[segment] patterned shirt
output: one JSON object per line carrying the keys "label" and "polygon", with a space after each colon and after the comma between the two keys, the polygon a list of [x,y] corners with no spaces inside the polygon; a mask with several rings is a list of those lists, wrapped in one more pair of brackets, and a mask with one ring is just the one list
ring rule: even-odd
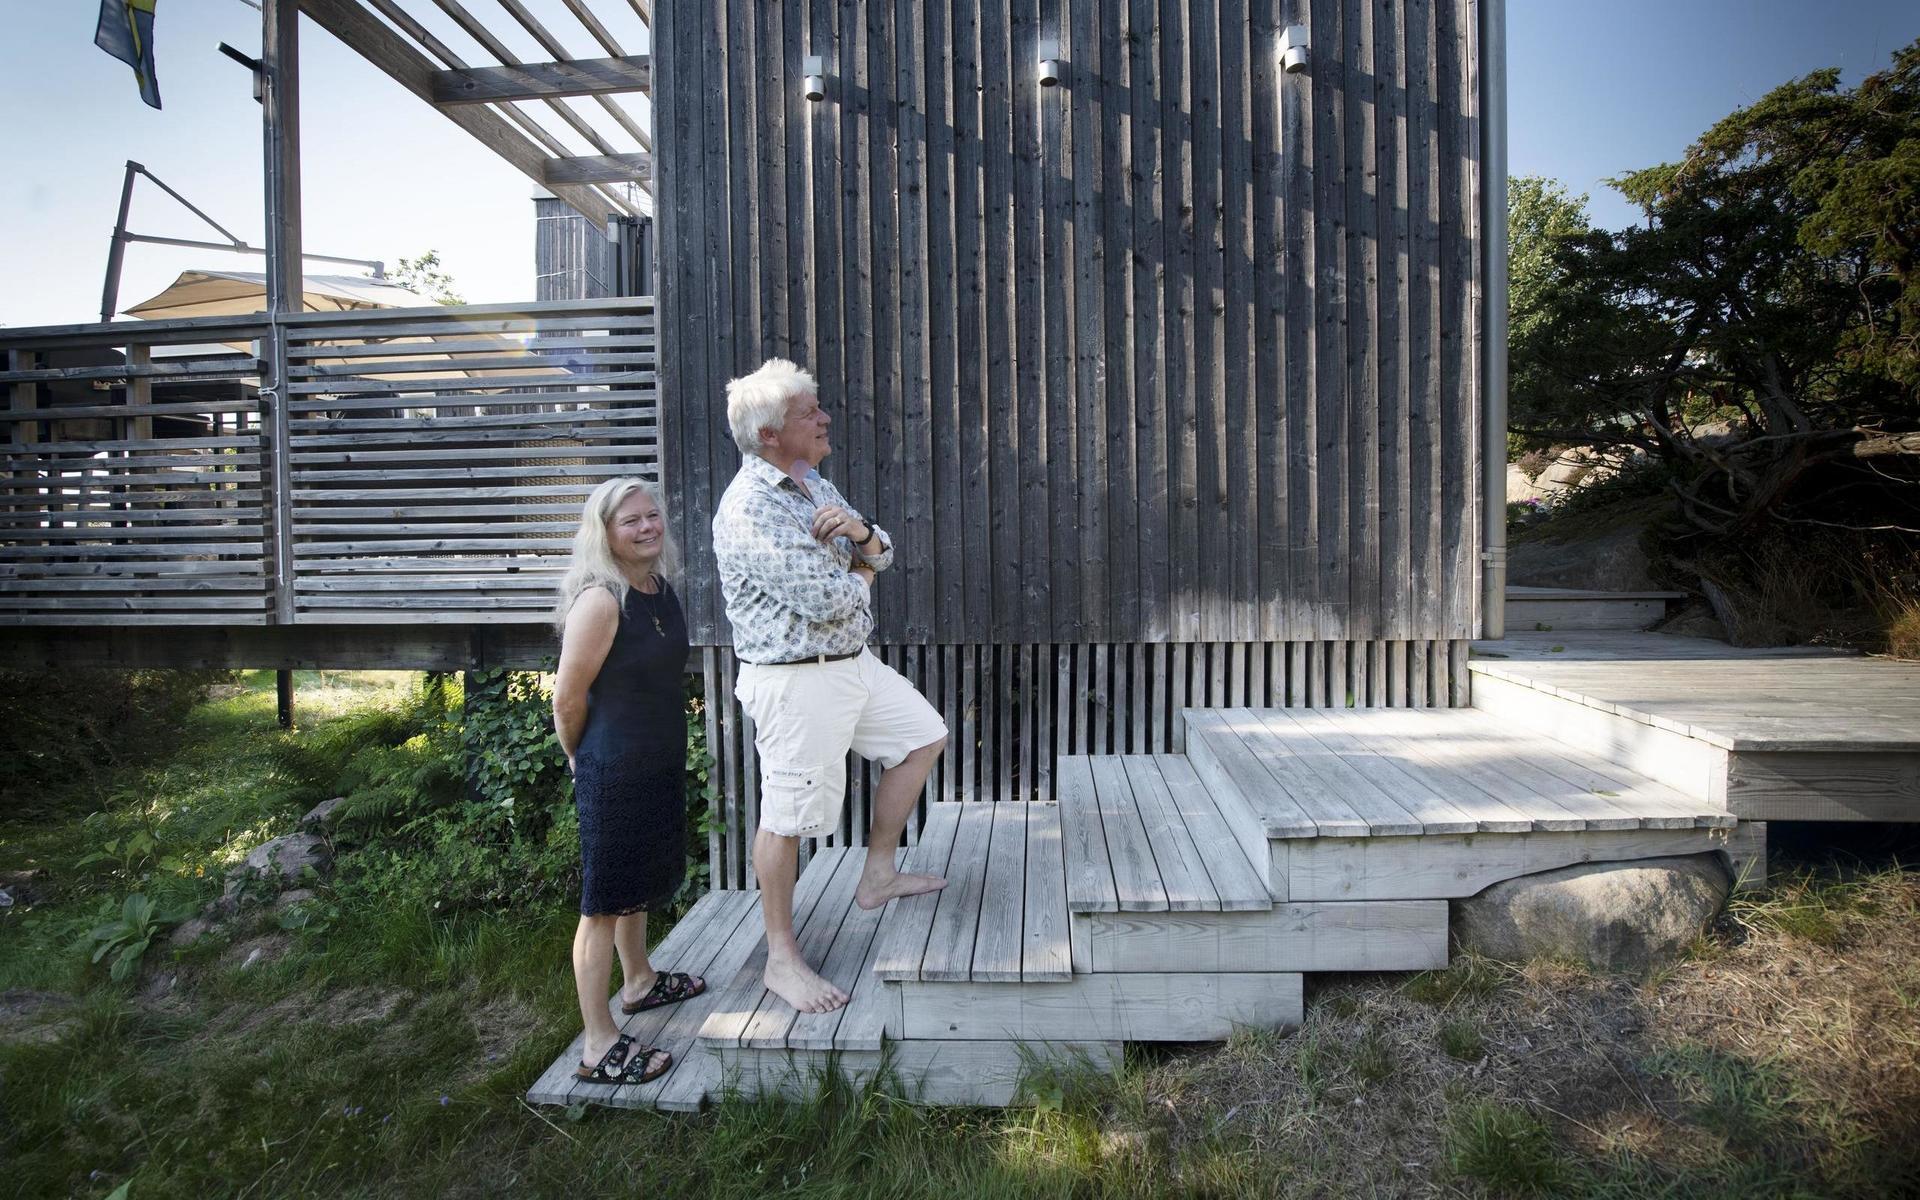
{"label": "patterned shirt", "polygon": [[[857,554],[846,536],[824,544],[810,532],[816,509],[836,504],[864,520],[817,471],[808,470],[805,492],[790,476],[758,455],[748,455],[721,499],[712,522],[713,540],[727,616],[732,626],[736,653],[745,663],[784,663],[820,654],[842,655],[860,652],[874,628],[868,584],[849,573]],[[875,525],[882,549],[859,558],[878,572],[892,565],[891,539]]]}

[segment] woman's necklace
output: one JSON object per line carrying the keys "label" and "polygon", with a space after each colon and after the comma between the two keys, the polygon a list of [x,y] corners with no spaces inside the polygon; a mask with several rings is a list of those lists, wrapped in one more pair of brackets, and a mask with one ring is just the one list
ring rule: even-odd
{"label": "woman's necklace", "polygon": [[643,601],[657,633],[664,638],[665,630],[660,616],[651,598],[659,593],[648,593],[644,591],[640,591]]}

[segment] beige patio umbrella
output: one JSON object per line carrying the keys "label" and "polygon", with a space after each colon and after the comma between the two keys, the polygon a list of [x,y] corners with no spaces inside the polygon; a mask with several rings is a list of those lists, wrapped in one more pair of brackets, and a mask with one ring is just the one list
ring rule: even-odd
{"label": "beige patio umbrella", "polygon": [[[124,310],[125,314],[147,320],[249,315],[266,311],[266,275],[256,271],[186,270],[162,292]],[[514,356],[536,360],[542,357],[526,349],[517,339],[503,335],[462,331],[439,335],[415,335],[382,339],[344,338],[326,343],[330,345],[361,345],[373,343],[396,347],[394,357],[417,363],[445,360],[453,369],[364,374],[358,378],[401,382],[461,377],[483,378],[492,375],[569,375],[564,368],[537,366],[459,370],[459,356],[433,352],[435,342],[491,343],[483,353],[487,357]],[[302,308],[309,313],[437,306],[435,301],[400,286],[362,276],[310,275],[303,278]],[[350,359],[312,358],[310,364],[342,365]],[[418,345],[422,350],[399,349]]]}
{"label": "beige patio umbrella", "polygon": [[[152,320],[216,316],[239,316],[266,311],[266,274],[241,271],[187,270],[162,292],[124,310],[126,315]],[[309,275],[303,278],[302,309],[309,312],[328,312],[358,309],[431,306],[436,302],[398,285],[365,277],[337,275]]]}

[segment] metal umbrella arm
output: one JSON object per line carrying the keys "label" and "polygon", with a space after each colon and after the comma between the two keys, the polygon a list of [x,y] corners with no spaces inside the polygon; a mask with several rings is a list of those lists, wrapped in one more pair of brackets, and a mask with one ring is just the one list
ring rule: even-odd
{"label": "metal umbrella arm", "polygon": [[[126,165],[118,214],[111,241],[102,298],[101,322],[111,322],[115,314],[126,245],[133,242],[207,249],[265,256],[266,248],[249,245],[139,163],[129,160]],[[144,176],[168,195],[228,240],[219,242],[148,235],[130,232],[127,227],[136,176]],[[383,261],[303,252],[302,259],[369,267],[375,280],[386,279]]]}

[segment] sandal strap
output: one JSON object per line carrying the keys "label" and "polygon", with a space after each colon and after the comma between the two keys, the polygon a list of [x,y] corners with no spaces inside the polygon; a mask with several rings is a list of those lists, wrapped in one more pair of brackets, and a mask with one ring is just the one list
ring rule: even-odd
{"label": "sandal strap", "polygon": [[[593,1082],[615,1082],[631,1063],[632,1051],[627,1049],[634,1041],[631,1035],[620,1034],[609,1048],[591,1068],[589,1074],[580,1076],[583,1080]],[[614,1067],[612,1061],[616,1053],[621,1053],[618,1067]]]}

